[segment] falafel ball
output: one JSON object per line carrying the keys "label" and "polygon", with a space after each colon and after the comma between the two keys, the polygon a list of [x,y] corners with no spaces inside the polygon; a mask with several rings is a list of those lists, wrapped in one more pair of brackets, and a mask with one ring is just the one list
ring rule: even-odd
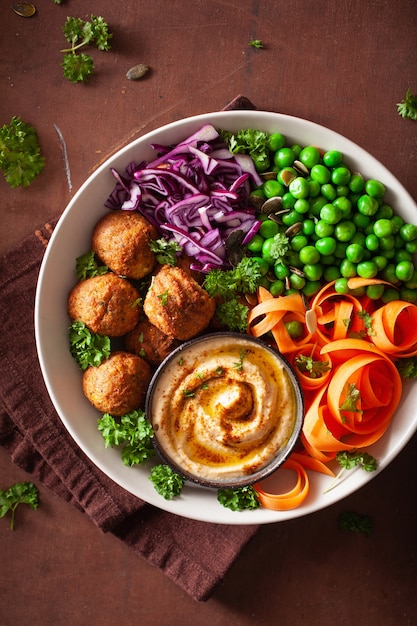
{"label": "falafel ball", "polygon": [[146,318],[140,320],[136,327],[125,336],[125,349],[144,358],[149,363],[154,366],[158,365],[178,346],[180,342],[172,336],[164,334],[160,329],[155,326]]}
{"label": "falafel ball", "polygon": [[82,381],[82,386],[85,396],[96,409],[103,413],[109,413],[114,416],[121,416],[134,410],[144,408],[147,389],[151,380],[152,372],[150,365],[140,357],[124,351],[118,351],[113,353],[97,367],[91,366],[84,371]]}
{"label": "falafel ball", "polygon": [[176,266],[163,265],[155,274],[153,282],[146,295],[144,302],[143,309],[151,323],[167,335],[170,335],[180,340],[186,340],[196,336],[207,327],[215,312],[215,300],[190,276],[188,272]]}
{"label": "falafel ball", "polygon": [[152,271],[156,265],[156,258],[149,245],[150,241],[158,238],[158,233],[155,227],[142,215],[136,211],[114,210],[100,219],[94,229],[92,237],[92,249],[101,260],[116,274],[132,279],[141,279]]}
{"label": "falafel ball", "polygon": [[72,320],[83,322],[94,333],[116,337],[124,335],[135,327],[139,319],[139,309],[136,302],[141,295],[129,281],[118,276],[111,272],[101,275],[88,278],[77,283],[70,292],[68,300],[68,313]]}

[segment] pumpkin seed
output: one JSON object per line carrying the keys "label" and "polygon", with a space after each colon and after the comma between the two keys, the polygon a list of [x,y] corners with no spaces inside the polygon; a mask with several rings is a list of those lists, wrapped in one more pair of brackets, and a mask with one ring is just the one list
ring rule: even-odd
{"label": "pumpkin seed", "polygon": [[129,69],[127,73],[126,72],[126,77],[130,80],[139,80],[144,77],[149,70],[149,67],[144,64],[137,64]]}
{"label": "pumpkin seed", "polygon": [[29,17],[33,16],[36,12],[36,7],[32,4],[24,2],[20,2],[12,5],[12,8],[15,13],[20,16],[25,17]]}
{"label": "pumpkin seed", "polygon": [[282,207],[282,198],[279,196],[274,196],[264,201],[260,209],[261,213],[268,215],[271,213],[275,213],[279,211]]}
{"label": "pumpkin seed", "polygon": [[309,175],[309,171],[307,167],[300,161],[299,160],[295,160],[293,164],[294,169],[300,174],[304,176],[308,176]]}
{"label": "pumpkin seed", "polygon": [[293,237],[294,236],[300,232],[302,228],[302,222],[296,222],[287,228],[285,232],[285,235],[289,237]]}
{"label": "pumpkin seed", "polygon": [[281,172],[281,178],[284,185],[288,187],[292,181],[296,178],[296,174],[288,170],[285,170]]}

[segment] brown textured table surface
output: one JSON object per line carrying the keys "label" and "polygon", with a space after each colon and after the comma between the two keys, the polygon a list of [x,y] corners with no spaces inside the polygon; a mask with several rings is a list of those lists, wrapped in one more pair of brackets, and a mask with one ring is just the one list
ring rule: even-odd
{"label": "brown textured table surface", "polygon": [[[6,124],[16,114],[36,127],[46,164],[43,174],[28,188],[12,190],[0,179],[0,253],[5,253],[61,211],[87,177],[111,152],[134,137],[181,117],[221,109],[239,93],[249,97],[259,108],[306,118],[335,130],[364,147],[393,172],[417,201],[417,123],[399,117],[395,108],[409,87],[417,93],[417,8],[414,0],[397,2],[350,0],[345,2],[294,0],[290,3],[270,0],[123,1],[66,0],[61,7],[50,0],[37,0],[37,15],[28,19],[17,16],[6,2],[0,5],[0,125]],[[302,519],[262,527],[229,571],[224,582],[206,603],[198,603],[113,536],[99,531],[87,517],[40,486],[41,505],[36,514],[28,509],[19,511],[18,528],[10,533],[6,520],[0,520],[0,626],[122,625],[223,624],[307,625],[352,624],[406,625],[415,623],[417,611],[416,515],[415,464],[417,441],[415,437],[391,465],[362,490],[330,508]],[[111,52],[93,52],[97,70],[88,85],[74,84],[61,77],[62,26],[67,15],[87,19],[91,14],[104,16],[114,34]],[[337,514],[348,509],[373,516],[374,530],[370,537],[341,531],[337,525]],[[30,478],[0,449],[0,488]],[[126,70],[140,62],[152,67],[144,81],[127,81]],[[251,39],[260,39],[264,47],[258,50],[248,45]],[[63,157],[63,140],[68,160],[66,168]]]}

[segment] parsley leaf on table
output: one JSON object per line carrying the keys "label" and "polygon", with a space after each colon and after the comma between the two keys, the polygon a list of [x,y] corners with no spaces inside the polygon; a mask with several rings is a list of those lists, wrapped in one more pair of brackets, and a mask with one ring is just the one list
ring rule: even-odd
{"label": "parsley leaf on table", "polygon": [[39,502],[38,490],[32,482],[17,482],[5,490],[0,490],[0,518],[4,517],[8,511],[11,511],[11,516],[10,529],[14,530],[15,514],[17,506],[22,503],[27,504],[34,510],[38,508]]}
{"label": "parsley leaf on table", "polygon": [[75,83],[81,82],[85,82],[94,71],[94,62],[90,55],[83,52],[79,53],[78,50],[85,46],[94,44],[99,50],[104,51],[110,50],[110,40],[113,36],[108,29],[108,25],[101,16],[91,15],[91,21],[85,21],[80,18],[68,17],[63,27],[64,36],[71,45],[71,47],[60,51],[65,53],[62,61],[62,65],[64,77]]}
{"label": "parsley leaf on table", "polygon": [[408,89],[405,98],[399,103],[397,103],[397,111],[400,116],[404,118],[408,118],[417,121],[417,96],[412,93],[410,89]]}
{"label": "parsley leaf on table", "polygon": [[345,511],[340,514],[338,518],[338,522],[339,526],[342,530],[347,531],[358,533],[362,533],[369,537],[373,529],[373,521],[369,515],[361,515],[357,513],[349,511]]}
{"label": "parsley leaf on table", "polygon": [[7,183],[13,188],[20,186],[26,187],[37,177],[44,167],[45,159],[41,154],[36,132],[35,128],[26,123],[19,116],[13,116],[9,125],[5,124],[0,129],[0,169],[2,169]]}

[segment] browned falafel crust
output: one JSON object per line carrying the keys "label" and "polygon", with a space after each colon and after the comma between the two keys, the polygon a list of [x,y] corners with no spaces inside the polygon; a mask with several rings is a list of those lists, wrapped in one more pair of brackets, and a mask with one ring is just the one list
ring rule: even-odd
{"label": "browned falafel crust", "polygon": [[141,279],[152,271],[156,265],[156,258],[149,245],[150,241],[158,238],[158,231],[144,216],[135,211],[114,210],[101,218],[95,226],[92,237],[92,249],[104,264],[108,266],[114,273],[132,279]]}
{"label": "browned falafel crust", "polygon": [[147,389],[151,380],[152,370],[149,364],[139,356],[123,351],[118,351],[113,353],[97,367],[91,366],[83,372],[82,385],[83,391],[86,397],[97,410],[103,413],[109,413],[114,416],[121,416],[134,410],[144,408]]}
{"label": "browned falafel crust", "polygon": [[152,324],[147,318],[143,318],[139,322],[136,327],[125,336],[125,350],[126,350],[142,357],[153,366],[157,366],[181,343],[173,337],[165,334],[158,328]]}
{"label": "browned falafel crust", "polygon": [[146,295],[143,308],[149,320],[164,333],[180,340],[186,340],[196,336],[208,326],[215,312],[215,300],[185,271],[175,266],[163,265],[155,275],[153,282]]}
{"label": "browned falafel crust", "polygon": [[109,272],[100,276],[91,277],[81,281],[74,286],[69,295],[68,302],[68,313],[72,320],[81,321],[94,333],[116,337],[124,335],[135,327],[139,319],[139,309],[137,304],[140,294],[132,284],[127,280]]}

